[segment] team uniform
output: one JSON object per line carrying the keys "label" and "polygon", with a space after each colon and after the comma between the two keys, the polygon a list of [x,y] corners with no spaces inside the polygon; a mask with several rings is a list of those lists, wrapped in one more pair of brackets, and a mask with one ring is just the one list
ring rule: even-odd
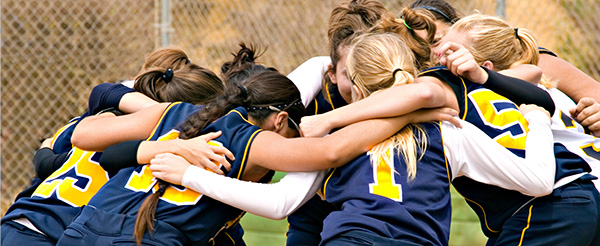
{"label": "team uniform", "polygon": [[[67,229],[59,240],[58,245],[111,245],[118,242],[125,243],[134,243],[133,231],[137,213],[142,202],[152,193],[156,191],[156,181],[153,177],[147,165],[121,169],[90,201],[88,205]],[[146,233],[142,240],[144,244],[153,245],[202,245],[211,244],[215,237],[220,231],[236,226],[244,213],[243,211],[224,204],[198,193],[180,186],[171,185],[167,189],[157,205],[155,229],[152,234]],[[222,135],[213,141],[230,150],[236,157],[232,164],[230,171],[223,170],[228,177],[239,179],[244,171],[249,150],[256,135],[263,130],[247,121],[247,113],[245,109],[240,107],[233,110],[204,129],[203,133],[222,131]],[[178,131],[173,129],[172,118],[181,116],[177,111],[189,109],[194,110],[198,107],[183,103],[171,105],[168,113],[163,116],[149,140],[159,140],[173,139],[178,136]],[[259,181],[263,183],[270,181],[274,172],[271,171]],[[117,229],[106,228],[106,224],[110,224]]]}
{"label": "team uniform", "polygon": [[339,93],[336,85],[331,85],[326,84],[325,86],[317,95],[306,108],[306,115],[315,115],[324,113],[343,106],[347,105],[347,103],[342,97]]}
{"label": "team uniform", "polygon": [[100,167],[98,161],[102,153],[85,151],[72,147],[70,140],[73,129],[81,118],[98,112],[107,107],[117,105],[123,95],[132,91],[128,88],[124,89],[114,84],[101,84],[94,89],[90,97],[90,106],[88,111],[83,115],[72,120],[54,135],[52,144],[65,160],[59,168],[44,180],[34,179],[32,186],[20,193],[18,198],[8,210],[2,220],[2,244],[9,245],[19,245],[33,237],[37,239],[39,245],[45,244],[54,245],[66,227],[81,210],[81,206],[85,205],[89,200],[109,178],[109,174]]}
{"label": "team uniform", "polygon": [[[591,182],[595,177],[589,174],[590,168],[586,162],[574,153],[568,151],[562,144],[555,142],[554,152],[556,159],[555,189],[553,193],[541,198],[536,198],[512,191],[484,184],[465,177],[456,178],[452,183],[479,217],[483,233],[498,245],[514,245],[520,242],[524,245],[538,244],[543,245],[553,245],[570,242],[574,245],[587,245],[591,243],[599,243],[595,227],[588,227],[583,225],[597,225],[600,221],[599,211],[600,199]],[[453,87],[459,103],[461,118],[475,125],[500,144],[520,156],[524,155],[525,138],[529,130],[526,122],[514,103],[482,86],[453,75],[445,68],[439,67],[424,71],[420,76],[433,76],[447,82]],[[576,233],[581,236],[577,241],[571,236]],[[579,197],[584,197],[585,202],[576,202]],[[582,213],[589,216],[578,217]],[[555,236],[549,237],[549,232]]]}
{"label": "team uniform", "polygon": [[411,181],[407,181],[406,165],[402,156],[395,153],[390,155],[394,166],[391,167],[384,163],[371,163],[369,154],[365,154],[350,162],[333,170],[331,174],[324,184],[323,190],[327,201],[336,206],[339,210],[331,212],[323,222],[322,245],[370,245],[361,241],[368,241],[372,240],[370,235],[386,238],[385,242],[391,245],[447,245],[449,234],[451,214],[451,204],[449,188],[450,184],[449,170],[446,164],[441,135],[438,126],[433,123],[422,124],[426,130],[429,142],[427,150],[417,155],[423,154],[423,158],[418,161],[416,177]]}

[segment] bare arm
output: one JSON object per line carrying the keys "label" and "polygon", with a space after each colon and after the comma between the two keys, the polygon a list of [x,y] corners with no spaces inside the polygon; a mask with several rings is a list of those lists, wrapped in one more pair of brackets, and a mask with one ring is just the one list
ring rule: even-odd
{"label": "bare arm", "polygon": [[147,96],[139,92],[132,92],[124,95],[119,102],[119,110],[125,113],[133,113],[141,110],[145,108],[153,106],[159,104],[159,103],[153,100]]}
{"label": "bare arm", "polygon": [[170,104],[166,103],[162,103],[142,110],[132,114],[120,116],[116,116],[112,114],[103,114],[95,116],[89,116],[82,120],[76,127],[73,133],[72,139],[72,143],[79,148],[90,151],[102,151],[109,146],[126,141],[144,139],[148,137],[165,109]]}
{"label": "bare arm", "polygon": [[273,132],[264,131],[257,135],[250,150],[247,167],[258,166],[273,170],[286,172],[295,171],[314,171],[341,166],[370,149],[375,145],[389,137],[406,125],[413,122],[424,122],[438,119],[456,121],[453,117],[457,114],[455,110],[446,108],[419,111],[397,117],[362,121],[345,127],[323,138],[285,138]]}
{"label": "bare arm", "polygon": [[558,89],[562,91],[575,101],[577,102],[585,97],[590,97],[600,102],[600,83],[568,62],[562,59],[546,54],[541,54],[538,66],[542,69],[544,74],[551,78],[559,81],[558,85]]}
{"label": "bare arm", "polygon": [[300,126],[305,136],[322,136],[328,133],[333,129],[341,127],[364,120],[397,116],[409,113],[422,108],[432,108],[446,106],[456,109],[458,108],[454,91],[435,77],[423,77],[417,79],[417,83],[398,86],[387,89],[356,102],[323,114],[312,116],[303,117]]}
{"label": "bare arm", "polygon": [[537,66],[529,64],[522,64],[515,67],[497,72],[506,76],[517,78],[537,85],[540,81],[543,73],[541,69]]}

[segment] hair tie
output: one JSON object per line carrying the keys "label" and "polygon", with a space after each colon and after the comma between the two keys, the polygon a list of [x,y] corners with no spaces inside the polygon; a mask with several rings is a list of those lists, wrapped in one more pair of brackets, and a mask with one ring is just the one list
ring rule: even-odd
{"label": "hair tie", "polygon": [[165,184],[166,185],[160,185],[159,183],[159,187],[157,191],[157,192],[159,195],[160,196],[164,195],[165,192],[167,187],[169,186]]}
{"label": "hair tie", "polygon": [[248,95],[247,91],[245,87],[241,85],[237,85],[238,88],[240,89],[242,97],[245,99],[249,96]]}
{"label": "hair tie", "polygon": [[412,28],[407,24],[405,20],[403,20],[404,25],[410,30],[412,30]]}
{"label": "hair tie", "polygon": [[170,68],[169,68],[163,73],[162,78],[163,79],[165,83],[169,83],[173,78],[174,73],[172,69]]}
{"label": "hair tie", "polygon": [[518,39],[519,39],[518,30],[518,28],[514,28],[515,38]]}
{"label": "hair tie", "polygon": [[393,74],[392,74],[395,81],[396,77],[395,76],[397,72],[402,71],[404,71],[400,68],[396,68],[393,72]]}

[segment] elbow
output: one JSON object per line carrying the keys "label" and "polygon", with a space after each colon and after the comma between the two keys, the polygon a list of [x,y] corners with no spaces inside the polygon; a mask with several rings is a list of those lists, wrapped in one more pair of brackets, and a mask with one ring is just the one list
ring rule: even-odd
{"label": "elbow", "polygon": [[415,95],[416,99],[422,102],[424,102],[425,107],[428,108],[439,107],[444,105],[445,103],[445,96],[443,91],[441,91],[442,89],[435,85],[429,84],[424,84],[423,88],[421,89],[417,95]]}
{"label": "elbow", "polygon": [[73,132],[71,138],[71,144],[76,147],[83,150],[92,151],[96,151],[91,144],[90,140],[91,140],[90,136],[86,134],[85,126],[83,129],[80,124],[79,126],[78,124]]}

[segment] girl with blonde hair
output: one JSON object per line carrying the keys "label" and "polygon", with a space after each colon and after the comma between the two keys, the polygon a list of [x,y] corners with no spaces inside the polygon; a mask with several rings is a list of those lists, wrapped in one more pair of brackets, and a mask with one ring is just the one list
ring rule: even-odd
{"label": "girl with blonde hair", "polygon": [[[585,181],[579,179],[558,189],[548,199],[554,199],[559,200],[567,194],[570,186],[579,185],[583,188],[577,194],[584,196],[594,206],[584,208],[573,203],[548,203],[543,199],[531,202],[526,209],[521,210],[506,221],[502,231],[495,240],[496,244],[500,245],[521,243],[526,244],[538,243],[548,245],[555,245],[571,242],[575,245],[597,245],[600,241],[600,237],[594,227],[582,226],[581,222],[585,221],[592,224],[600,225],[600,216],[589,216],[600,209],[597,198],[598,194],[596,190],[600,185],[600,181],[594,180],[596,189],[591,185],[589,180]],[[532,34],[526,29],[513,27],[501,18],[479,14],[475,14],[463,18],[455,23],[444,38],[439,52],[443,54],[441,62],[453,70],[461,66],[461,56],[452,54],[470,52],[475,61],[486,69],[495,70],[501,70],[526,64],[537,65],[540,59],[536,41]],[[577,105],[566,95],[556,88],[556,82],[549,81],[548,77],[543,76],[539,88],[532,89],[545,90],[551,95],[557,109],[553,114],[552,128],[556,141],[565,147],[571,152],[578,155],[588,163],[592,169],[590,173],[596,176],[600,175],[600,157],[595,146],[600,146],[600,140],[587,133],[586,129],[575,121]],[[525,96],[520,83],[498,83],[490,85],[484,85],[511,99]],[[568,235],[567,230],[577,231],[580,236],[577,241],[573,241]],[[555,237],[541,237],[552,231],[557,232]],[[566,218],[564,214],[572,214]]]}

